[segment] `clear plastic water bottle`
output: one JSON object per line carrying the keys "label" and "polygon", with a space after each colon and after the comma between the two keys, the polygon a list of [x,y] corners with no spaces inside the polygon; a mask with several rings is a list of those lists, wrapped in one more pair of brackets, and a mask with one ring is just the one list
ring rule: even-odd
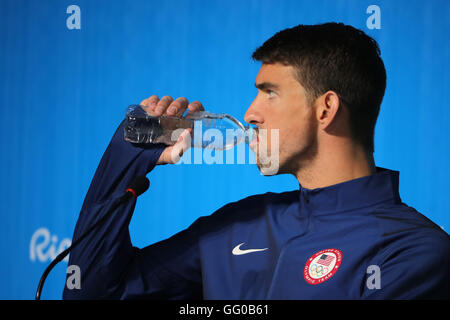
{"label": "clear plastic water bottle", "polygon": [[188,128],[192,128],[191,143],[191,147],[208,148],[219,150],[227,150],[242,142],[250,143],[255,136],[255,129],[249,126],[245,127],[238,120],[231,116],[226,114],[219,114],[202,111],[192,113],[183,118],[165,115],[161,116],[151,116],[139,105],[131,105],[127,108],[124,131],[125,140],[134,143],[144,144],[163,143],[167,145],[174,145],[183,131]]}

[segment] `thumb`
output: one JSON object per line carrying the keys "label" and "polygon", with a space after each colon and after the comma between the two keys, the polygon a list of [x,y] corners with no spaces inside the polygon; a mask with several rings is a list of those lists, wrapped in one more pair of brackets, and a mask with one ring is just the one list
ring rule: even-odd
{"label": "thumb", "polygon": [[169,147],[164,151],[165,155],[164,163],[168,163],[173,164],[178,163],[185,151],[188,150],[191,146],[191,129],[184,129],[182,133],[179,137],[177,141],[173,146]]}

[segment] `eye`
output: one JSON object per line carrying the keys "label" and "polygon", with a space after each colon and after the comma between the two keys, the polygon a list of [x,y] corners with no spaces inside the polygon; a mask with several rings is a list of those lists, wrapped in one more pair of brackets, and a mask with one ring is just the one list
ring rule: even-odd
{"label": "eye", "polygon": [[276,97],[276,93],[274,91],[270,90],[268,90],[267,93],[269,97],[269,98],[273,98]]}

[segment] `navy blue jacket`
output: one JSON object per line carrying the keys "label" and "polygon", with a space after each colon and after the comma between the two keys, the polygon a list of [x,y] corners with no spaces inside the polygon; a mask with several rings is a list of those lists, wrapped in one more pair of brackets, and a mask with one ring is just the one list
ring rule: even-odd
{"label": "navy blue jacket", "polygon": [[[448,234],[414,209],[401,202],[398,189],[399,172],[378,168],[375,174],[324,188],[310,189],[302,188],[289,192],[256,195],[226,205],[210,216],[199,218],[188,228],[167,239],[141,249],[132,246],[128,227],[135,205],[135,199],[120,206],[103,225],[71,252],[69,265],[79,265],[82,274],[81,289],[64,289],[63,299],[326,299],[448,299],[450,295],[450,243]],[[161,144],[145,147],[133,145],[123,140],[123,123],[118,129],[104,154],[87,193],[73,236],[74,240],[106,213],[122,194],[133,178],[151,171],[164,148]]]}

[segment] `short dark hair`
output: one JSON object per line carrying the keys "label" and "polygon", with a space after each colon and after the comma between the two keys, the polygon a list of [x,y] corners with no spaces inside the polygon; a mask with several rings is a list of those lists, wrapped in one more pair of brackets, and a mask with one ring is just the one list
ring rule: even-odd
{"label": "short dark hair", "polygon": [[386,73],[383,61],[380,56],[380,50],[376,41],[362,31],[342,23],[326,23],[317,25],[300,25],[280,31],[268,40],[252,54],[252,58],[265,64],[279,63],[292,66],[296,71],[296,78],[306,91],[308,100],[311,104],[318,97],[329,90],[336,92],[342,104],[348,108],[350,116],[350,126],[353,140],[361,144],[367,152],[374,153],[374,138],[375,126],[386,87]]}

